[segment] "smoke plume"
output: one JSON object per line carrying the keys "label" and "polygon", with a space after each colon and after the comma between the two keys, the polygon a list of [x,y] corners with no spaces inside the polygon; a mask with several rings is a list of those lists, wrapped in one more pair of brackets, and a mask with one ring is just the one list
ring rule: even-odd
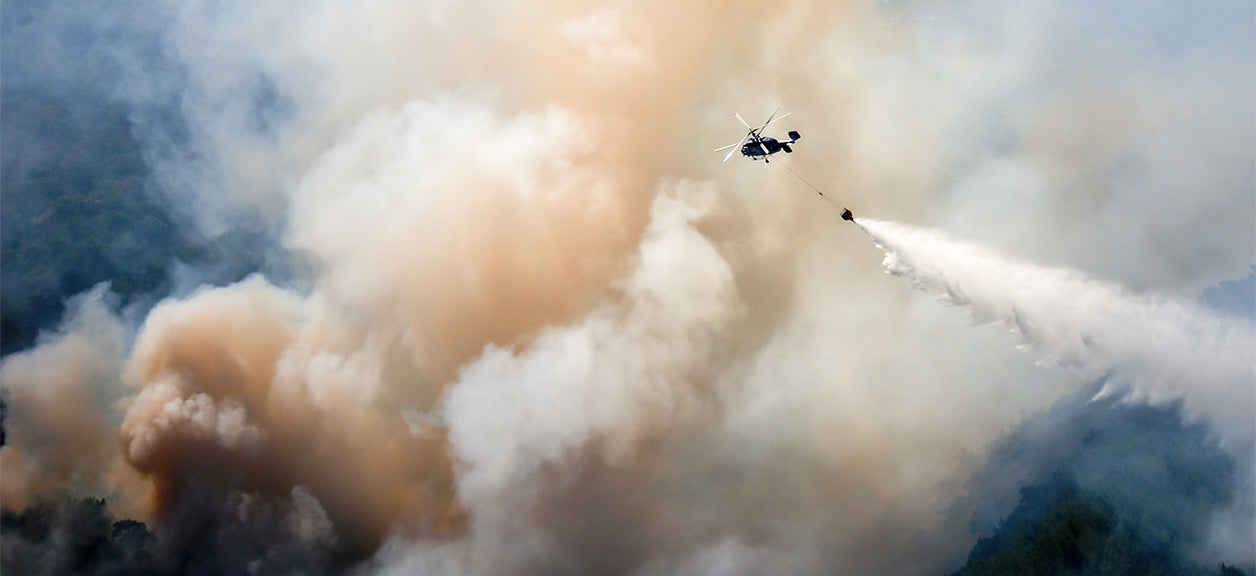
{"label": "smoke plume", "polygon": [[107,285],[102,285],[71,300],[67,317],[57,336],[45,338],[40,346],[24,354],[6,358],[0,371],[4,384],[6,445],[0,457],[4,472],[0,493],[7,509],[19,510],[40,500],[59,499],[73,493],[94,493],[109,486],[107,480],[118,459],[110,436],[116,422],[111,421],[111,405],[126,395],[117,383],[128,335],[124,326],[111,312]]}
{"label": "smoke plume", "polygon": [[[634,2],[181,1],[3,0],[5,227],[6,295],[37,285],[69,304],[61,323],[23,318],[27,346],[2,358],[5,443],[0,453],[5,569],[104,571],[131,561],[134,573],[561,574],[941,574],[960,566],[989,523],[1014,513],[1016,489],[1039,480],[1035,472],[985,482],[1007,441],[1040,447],[1037,414],[1064,421],[1092,409],[1059,400],[1104,378],[1111,403],[1162,409],[1145,438],[1177,438],[1234,462],[1238,484],[1208,484],[1212,500],[1182,505],[1213,514],[1193,551],[1201,562],[1250,560],[1251,485],[1252,323],[1189,303],[1255,263],[1256,32],[1247,7],[1229,3],[968,1]],[[746,134],[732,114],[760,123],[779,102],[792,116],[768,129],[803,133],[794,151],[767,164],[710,152]],[[964,305],[949,308],[881,273],[878,252],[782,166],[786,164],[856,216],[892,255],[892,269]],[[78,295],[82,254],[103,254],[148,275]],[[953,229],[1050,267],[1022,264],[927,231]],[[1002,328],[974,326],[965,311],[1012,326],[1050,362],[1017,351]],[[1108,447],[1128,459],[1160,458],[1148,442]],[[1032,451],[1031,472],[1072,460]],[[861,218],[865,213],[922,224],[921,230]]]}

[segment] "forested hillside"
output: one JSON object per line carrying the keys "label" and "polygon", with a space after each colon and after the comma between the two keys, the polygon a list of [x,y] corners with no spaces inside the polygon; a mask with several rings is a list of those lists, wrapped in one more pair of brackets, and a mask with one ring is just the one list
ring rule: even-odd
{"label": "forested hillside", "polygon": [[64,299],[105,281],[125,304],[167,292],[171,269],[178,261],[201,270],[205,281],[218,284],[234,281],[261,267],[268,242],[264,235],[242,225],[210,240],[197,235],[194,227],[179,222],[155,184],[125,108],[91,92],[64,93],[33,87],[0,85],[0,130],[4,163],[0,173],[0,249],[0,349],[5,354],[30,346],[41,331],[55,326],[61,317]]}

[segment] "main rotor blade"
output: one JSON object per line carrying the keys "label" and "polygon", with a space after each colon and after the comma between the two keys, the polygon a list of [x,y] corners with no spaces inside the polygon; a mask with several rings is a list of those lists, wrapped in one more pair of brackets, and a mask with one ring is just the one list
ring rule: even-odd
{"label": "main rotor blade", "polygon": [[776,114],[781,106],[779,102],[777,106],[773,111],[763,125],[759,130],[761,130],[771,123],[775,117]]}
{"label": "main rotor blade", "polygon": [[[765,129],[769,123],[770,124],[785,118],[791,115],[792,113],[793,112],[789,112],[773,119],[770,119],[769,122],[764,125]],[[762,130],[763,128],[759,129]]]}
{"label": "main rotor blade", "polygon": [[776,114],[781,106],[779,102],[777,106],[767,120],[759,130],[760,131],[767,127],[767,125],[771,123],[775,117]]}
{"label": "main rotor blade", "polygon": [[735,112],[735,117],[749,130],[754,130],[739,114]]}
{"label": "main rotor blade", "polygon": [[737,144],[732,145],[732,149],[728,153],[723,159],[722,161],[726,163],[734,154],[740,150],[740,146],[745,142],[746,138],[747,137],[743,137]]}

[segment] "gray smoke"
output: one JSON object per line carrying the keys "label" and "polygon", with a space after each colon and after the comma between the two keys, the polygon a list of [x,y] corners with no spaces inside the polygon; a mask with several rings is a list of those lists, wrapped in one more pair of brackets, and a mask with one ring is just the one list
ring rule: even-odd
{"label": "gray smoke", "polygon": [[[1253,25],[1245,5],[1179,6],[1171,2],[801,2],[787,6],[709,1],[669,4],[529,2],[174,2],[138,0],[92,5],[4,0],[4,84],[80,85],[124,113],[144,158],[143,189],[194,237],[218,238],[229,272],[176,267],[169,297],[127,313],[101,292],[94,313],[76,312],[35,347],[5,356],[0,372],[6,398],[3,508],[16,514],[40,501],[106,496],[111,515],[147,523],[158,569],[254,567],[260,572],[556,574],[941,573],[960,565],[979,535],[956,509],[976,500],[991,445],[1064,396],[1102,375],[1209,423],[1234,457],[1240,412],[1252,394],[1229,378],[1190,388],[1213,369],[1241,378],[1220,318],[1132,293],[1181,302],[1256,262]],[[1107,299],[1121,329],[1057,324],[1052,312],[1016,313],[1043,350],[1091,371],[1036,364],[1000,327],[972,327],[966,311],[943,307],[881,273],[874,250],[777,164],[785,161],[833,198],[864,213],[934,225],[1111,283],[1081,282]],[[760,118],[781,101],[804,138],[788,158],[722,165],[710,150],[743,135],[731,113]],[[1147,318],[1185,348],[1143,346]],[[69,152],[31,148],[19,155],[33,163]],[[1236,496],[1234,527],[1253,517]]]}

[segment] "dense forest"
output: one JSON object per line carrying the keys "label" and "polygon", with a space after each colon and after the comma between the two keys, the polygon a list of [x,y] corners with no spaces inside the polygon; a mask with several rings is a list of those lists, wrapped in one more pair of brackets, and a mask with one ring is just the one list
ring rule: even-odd
{"label": "dense forest", "polygon": [[[1229,508],[1240,489],[1241,475],[1233,458],[1221,449],[1205,424],[1190,422],[1179,404],[1155,406],[1126,403],[1117,398],[1093,399],[1104,384],[1102,379],[1063,399],[1046,412],[1031,416],[1021,427],[993,447],[988,464],[973,480],[972,490],[979,516],[992,516],[993,523],[971,550],[966,564],[951,576],[1014,576],[1071,575],[1104,576],[1208,575],[1237,576],[1253,568],[1201,563],[1197,555],[1215,516]],[[1012,488],[1015,508],[1006,514],[991,504]]]}
{"label": "dense forest", "polygon": [[267,241],[261,233],[241,228],[210,240],[186,232],[193,227],[180,226],[155,187],[125,107],[89,93],[70,96],[41,88],[0,86],[0,134],[3,138],[3,166],[0,170],[0,250],[0,352],[7,354],[33,345],[40,331],[54,327],[62,316],[64,299],[106,281],[124,306],[169,291],[170,272],[177,262],[214,270],[205,280],[217,283],[231,282],[261,267]]}
{"label": "dense forest", "polygon": [[0,183],[0,200],[4,208],[0,237],[3,253],[0,262],[0,298],[2,349],[5,354],[31,345],[39,330],[53,326],[61,316],[63,299],[107,280],[115,292],[129,297],[154,291],[165,281],[169,265],[176,258],[190,260],[200,257],[189,243],[181,242],[171,218],[145,189],[149,173],[123,108],[87,101],[72,102],[35,89],[4,89],[0,106],[0,130],[4,135],[5,160]]}
{"label": "dense forest", "polygon": [[951,576],[1036,576],[1057,575],[1122,576],[1244,576],[1244,572],[1237,567],[1221,564],[1215,569],[1194,566],[1176,556],[1169,542],[1155,543],[1156,537],[1150,532],[1161,531],[1166,527],[1145,525],[1122,513],[1101,496],[1084,493],[1066,480],[1058,479],[1051,484],[1022,488],[1022,500],[1016,509],[993,534],[979,540],[970,553],[967,565]]}

